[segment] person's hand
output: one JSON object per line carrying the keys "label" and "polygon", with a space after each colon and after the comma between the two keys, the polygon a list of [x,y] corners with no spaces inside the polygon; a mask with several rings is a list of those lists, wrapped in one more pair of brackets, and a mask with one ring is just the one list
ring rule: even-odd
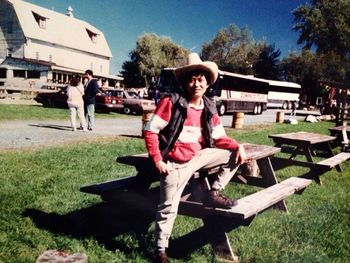
{"label": "person's hand", "polygon": [[237,148],[236,154],[235,163],[240,165],[244,163],[247,163],[251,161],[251,159],[248,159],[244,148],[242,145],[239,145],[238,150]]}
{"label": "person's hand", "polygon": [[163,161],[162,160],[157,162],[156,161],[155,166],[159,173],[164,175],[168,175],[169,170],[168,169],[167,164]]}

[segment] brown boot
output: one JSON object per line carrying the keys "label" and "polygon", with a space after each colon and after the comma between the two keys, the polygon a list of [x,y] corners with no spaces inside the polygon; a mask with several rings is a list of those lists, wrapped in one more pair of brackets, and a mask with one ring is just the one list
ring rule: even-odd
{"label": "brown boot", "polygon": [[228,198],[222,195],[221,195],[220,191],[216,190],[210,190],[212,191],[208,191],[208,194],[204,203],[205,205],[220,208],[229,209],[234,206],[238,204],[238,203],[236,200]]}
{"label": "brown boot", "polygon": [[168,263],[169,261],[167,255],[168,254],[164,251],[156,251],[154,257],[154,263]]}

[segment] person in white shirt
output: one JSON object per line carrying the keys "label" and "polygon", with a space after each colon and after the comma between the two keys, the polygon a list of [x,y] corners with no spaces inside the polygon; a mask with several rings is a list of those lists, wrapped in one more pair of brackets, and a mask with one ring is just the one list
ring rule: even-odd
{"label": "person in white shirt", "polygon": [[82,84],[81,84],[79,76],[75,75],[74,74],[70,80],[70,83],[67,89],[67,95],[68,97],[67,102],[70,112],[70,119],[73,132],[77,130],[76,125],[76,115],[78,114],[83,131],[87,131],[86,122],[84,112],[84,100],[83,102],[84,88]]}

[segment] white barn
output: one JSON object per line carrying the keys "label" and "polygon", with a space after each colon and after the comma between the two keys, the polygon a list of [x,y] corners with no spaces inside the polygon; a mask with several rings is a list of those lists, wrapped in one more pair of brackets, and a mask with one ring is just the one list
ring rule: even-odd
{"label": "white barn", "polygon": [[110,67],[109,66],[112,55],[104,34],[101,31],[90,24],[73,16],[73,9],[69,7],[66,14],[62,14],[21,0],[0,0],[0,86],[10,87],[12,86],[41,88],[48,83],[55,83],[60,84],[67,83],[70,76],[74,73],[83,74],[86,69],[91,69],[96,77],[103,79],[109,80],[110,86],[114,86],[123,79],[109,74]]}

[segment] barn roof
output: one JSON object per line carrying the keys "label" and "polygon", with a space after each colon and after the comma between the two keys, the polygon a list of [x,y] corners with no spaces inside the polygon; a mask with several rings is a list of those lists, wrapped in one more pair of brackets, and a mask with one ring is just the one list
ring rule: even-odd
{"label": "barn roof", "polygon": [[[30,39],[52,43],[61,46],[107,57],[112,57],[110,49],[103,33],[98,29],[85,21],[38,6],[21,0],[8,0],[13,6],[18,18],[21,27],[24,33],[25,37]],[[39,24],[43,20],[45,23],[45,28],[41,28]]]}

